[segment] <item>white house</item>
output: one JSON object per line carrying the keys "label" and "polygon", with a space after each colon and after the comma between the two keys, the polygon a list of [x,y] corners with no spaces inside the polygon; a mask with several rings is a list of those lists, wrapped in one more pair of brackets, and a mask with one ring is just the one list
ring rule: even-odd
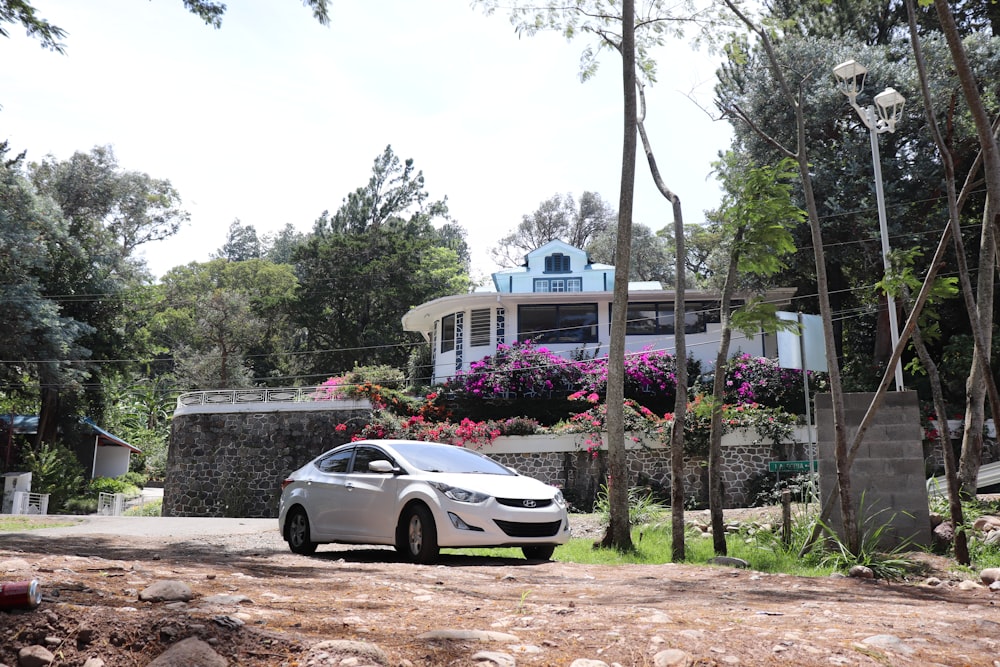
{"label": "white house", "polygon": [[[405,330],[421,333],[432,346],[433,383],[441,382],[468,368],[471,363],[495,353],[498,345],[530,340],[568,358],[575,353],[606,355],[609,341],[615,266],[590,262],[586,252],[556,239],[527,254],[525,265],[493,273],[494,289],[439,298],[413,308],[401,319]],[[659,282],[630,282],[626,335],[626,351],[674,350],[674,290],[664,290]],[[687,351],[707,369],[713,366],[720,338],[718,292],[685,290],[685,328]],[[775,336],[761,334],[751,337],[733,332],[730,355],[740,351],[759,356],[776,356]],[[792,287],[767,291],[765,298],[779,307],[788,304],[795,291]]]}

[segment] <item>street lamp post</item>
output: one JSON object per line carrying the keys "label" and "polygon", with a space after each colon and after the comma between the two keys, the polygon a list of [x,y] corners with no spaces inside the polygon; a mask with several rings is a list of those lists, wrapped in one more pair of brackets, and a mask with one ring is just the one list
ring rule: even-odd
{"label": "street lamp post", "polygon": [[[887,132],[893,133],[897,122],[901,118],[905,97],[892,88],[888,88],[873,98],[875,104],[861,108],[856,99],[858,94],[863,88],[868,69],[853,60],[849,60],[835,67],[833,71],[838,81],[838,87],[848,100],[870,132],[871,147],[884,269],[888,275],[890,267],[889,253],[890,251],[878,141],[878,135]],[[890,328],[891,341],[894,351],[898,344],[899,332],[894,295],[886,294]],[[897,392],[904,390],[901,360],[895,366],[895,380]]]}

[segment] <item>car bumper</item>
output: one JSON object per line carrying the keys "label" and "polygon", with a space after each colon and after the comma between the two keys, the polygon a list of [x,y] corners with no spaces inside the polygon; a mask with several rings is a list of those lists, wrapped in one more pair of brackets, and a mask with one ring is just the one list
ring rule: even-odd
{"label": "car bumper", "polygon": [[570,537],[569,521],[565,511],[555,509],[539,511],[507,511],[488,514],[482,514],[452,503],[450,507],[440,507],[439,512],[444,516],[436,516],[438,544],[443,547],[486,547],[519,546],[545,544],[564,544]]}

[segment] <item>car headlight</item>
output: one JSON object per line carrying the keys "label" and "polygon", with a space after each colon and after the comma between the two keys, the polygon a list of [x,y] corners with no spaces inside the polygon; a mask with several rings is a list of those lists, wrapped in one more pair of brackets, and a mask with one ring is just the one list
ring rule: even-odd
{"label": "car headlight", "polygon": [[486,501],[490,496],[485,494],[447,485],[439,482],[430,482],[431,486],[449,498],[458,502],[469,503],[481,503]]}
{"label": "car headlight", "polygon": [[565,509],[567,505],[563,495],[561,491],[557,491],[557,492],[553,498],[553,502],[559,507]]}

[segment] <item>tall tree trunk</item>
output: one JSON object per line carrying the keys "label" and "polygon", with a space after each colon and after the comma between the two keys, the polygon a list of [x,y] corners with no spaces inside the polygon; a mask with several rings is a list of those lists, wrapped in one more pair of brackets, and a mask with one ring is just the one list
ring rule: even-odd
{"label": "tall tree trunk", "polygon": [[608,453],[609,465],[608,494],[610,510],[610,523],[601,545],[625,551],[633,548],[630,534],[627,466],[624,431],[624,377],[625,329],[627,312],[631,243],[631,231],[635,174],[637,117],[636,74],[634,30],[635,26],[634,0],[624,0],[622,7],[622,39],[621,46],[624,107],[624,129],[615,274],[608,367],[607,400]]}
{"label": "tall tree trunk", "polygon": [[[937,440],[943,454],[947,489],[949,502],[949,513],[954,530],[954,546],[955,556],[958,563],[967,566],[971,564],[967,540],[967,534],[964,528],[964,520],[954,452],[951,445],[946,417],[946,407],[939,370],[926,348],[919,327],[914,329],[912,339],[916,353],[927,374],[931,390],[933,402],[938,417]],[[904,290],[903,300],[909,302],[909,293]]]}
{"label": "tall tree trunk", "polygon": [[[977,483],[983,448],[983,432],[985,420],[985,401],[987,393],[987,378],[992,372],[989,364],[990,349],[974,343],[974,355],[966,387],[966,410],[961,455],[958,470],[958,476],[961,496],[974,499],[977,494]],[[993,281],[995,273],[995,239],[992,226],[984,219],[979,257],[979,270],[977,284],[977,302],[975,316],[969,314],[979,332],[978,340],[984,340],[984,345],[990,343],[993,318]],[[992,196],[987,195],[987,209],[989,209]]]}
{"label": "tall tree trunk", "polygon": [[43,386],[41,389],[39,418],[36,439],[36,448],[44,444],[54,444],[58,438],[58,426],[60,402],[59,388],[52,386]]}
{"label": "tall tree trunk", "polygon": [[[982,231],[983,244],[992,250],[1000,223],[1000,148],[980,93],[977,81],[969,61],[949,4],[946,0],[934,0],[942,32],[948,44],[957,76],[976,128],[982,151],[987,193],[983,225],[992,229]],[[959,473],[962,489],[974,494],[980,463],[982,440],[981,434],[984,392],[980,386],[968,386],[966,424]],[[987,363],[992,343],[992,327],[981,317],[992,306],[992,278],[987,292],[978,294],[980,320],[981,352],[975,357],[970,377],[981,377],[991,372],[988,364],[981,361],[985,354]],[[979,271],[981,276],[988,265],[991,277],[995,259],[995,250],[987,259],[988,264],[983,264],[984,253],[981,246]]]}
{"label": "tall tree trunk", "polygon": [[676,250],[677,254],[676,265],[677,281],[675,293],[675,342],[676,382],[674,419],[670,446],[671,456],[672,562],[682,562],[686,558],[684,512],[684,460],[685,428],[687,404],[687,362],[685,320],[685,284],[686,278],[683,257],[685,251],[683,218],[680,200],[674,194],[672,201]]}
{"label": "tall tree trunk", "polygon": [[723,403],[725,376],[724,370],[728,358],[732,332],[730,306],[737,278],[737,271],[740,259],[740,249],[744,228],[740,227],[737,231],[733,243],[733,251],[729,258],[729,266],[721,295],[720,312],[721,337],[714,368],[709,454],[709,504],[714,550],[717,555],[727,555],[727,549],[724,516],[725,493],[721,470],[723,423]]}
{"label": "tall tree trunk", "polygon": [[[926,66],[919,37],[913,0],[906,0],[909,32],[929,127],[944,166],[949,216],[949,227],[951,231],[963,296],[978,350],[982,348],[982,334],[966,265],[964,244],[962,240],[959,224],[959,199],[956,195],[955,171],[952,155],[934,116]],[[950,440],[950,434],[947,423],[947,411],[938,368],[925,347],[920,330],[915,327],[913,341],[917,354],[928,375],[933,401],[938,418],[938,442],[943,454],[950,515],[954,529],[954,548],[956,559],[960,564],[969,565],[970,561],[955,457]],[[998,408],[996,387],[991,374],[987,374],[991,406],[995,415]],[[963,197],[967,194],[972,175],[979,170],[974,166],[969,172],[966,183],[962,189]],[[905,303],[909,301],[909,293],[904,286],[903,298]]]}
{"label": "tall tree trunk", "polygon": [[[786,79],[781,65],[773,48],[768,29],[755,23],[731,0],[723,0],[727,6],[759,39],[782,98],[794,112],[796,131],[796,147],[794,151],[780,145],[771,137],[761,134],[786,155],[795,159],[798,165],[809,224],[816,268],[818,297],[824,334],[824,347],[827,360],[833,417],[835,457],[837,466],[837,482],[845,540],[852,553],[858,553],[859,539],[856,523],[856,514],[851,497],[850,473],[846,437],[843,391],[833,329],[833,313],[831,309],[825,257],[820,220],[811,178],[811,168],[807,151],[805,119],[800,90],[794,92]],[[822,527],[818,522],[812,536],[802,550],[808,550],[818,537]],[[752,120],[744,114],[738,115],[756,131],[760,131]]]}
{"label": "tall tree trunk", "polygon": [[675,319],[675,340],[676,384],[674,414],[674,421],[670,437],[671,471],[672,556],[673,562],[682,562],[686,558],[684,512],[685,491],[684,486],[684,428],[687,404],[687,360],[685,332],[685,294],[686,272],[683,217],[680,199],[664,182],[658,168],[644,124],[646,108],[643,86],[640,82],[637,86],[640,104],[637,125],[653,180],[660,192],[672,205],[676,250],[675,262],[676,280],[674,309]]}

